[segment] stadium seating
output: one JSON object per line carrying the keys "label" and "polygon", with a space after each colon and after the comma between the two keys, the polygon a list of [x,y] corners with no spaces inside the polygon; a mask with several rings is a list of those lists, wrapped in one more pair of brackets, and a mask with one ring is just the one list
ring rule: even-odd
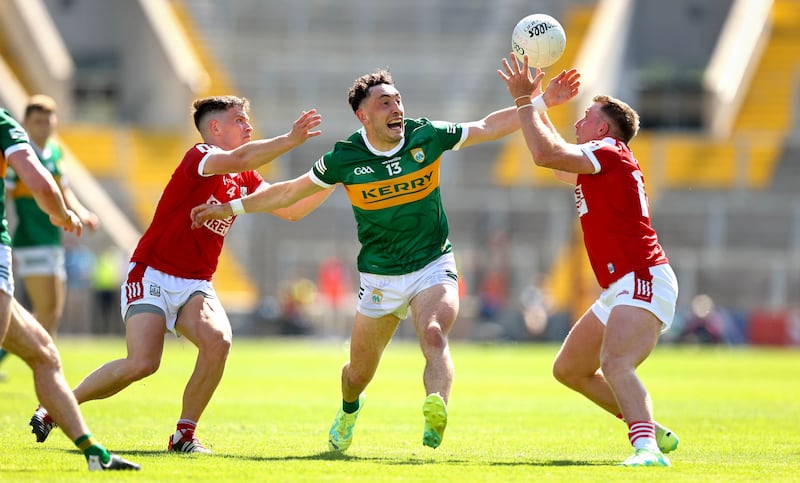
{"label": "stadium seating", "polygon": [[[257,136],[270,137],[285,132],[302,109],[318,108],[324,117],[323,135],[288,153],[263,173],[272,181],[301,175],[335,141],[360,127],[346,103],[346,91],[355,76],[380,67],[390,68],[404,97],[407,116],[464,121],[476,119],[511,102],[495,71],[510,48],[510,28],[520,17],[540,10],[561,19],[568,33],[567,52],[551,72],[572,65],[600,2],[593,0],[494,0],[451,0],[384,3],[353,0],[318,2],[299,0],[216,2],[209,0],[169,1],[212,82],[198,95],[236,93],[249,97]],[[795,0],[774,0],[770,37],[728,138],[711,138],[698,129],[644,130],[632,144],[646,174],[656,226],[682,281],[681,306],[696,292],[713,292],[718,305],[734,307],[800,305],[800,205],[795,194],[799,173],[797,135],[796,74],[800,60],[800,14]],[[552,273],[562,300],[575,300],[576,285],[585,300],[593,281],[584,282],[586,265],[581,259],[569,190],[557,184],[547,171],[532,167],[520,135],[507,140],[447,154],[443,162],[442,191],[465,281],[474,291],[486,266],[485,241],[496,229],[507,233],[512,285],[509,290],[509,312],[515,311],[515,297],[532,273]],[[357,249],[354,224],[346,198],[340,191],[302,223],[287,224],[270,217],[248,217],[231,232],[228,249],[249,257],[239,272],[231,255],[220,267],[218,286],[234,286],[246,271],[254,283],[241,293],[275,293],[281,282],[299,272],[313,273],[321,260],[333,254],[352,261]],[[195,138],[190,129],[130,125],[127,121],[102,126],[73,123],[62,125],[62,137],[100,180],[127,188],[113,195],[144,225],[179,153]],[[566,108],[550,112],[555,123],[568,139],[579,112]],[[731,1],[702,2],[700,19],[720,14]],[[635,92],[636,69],[621,73],[621,93]],[[636,5],[679,10],[672,2],[641,0]],[[578,280],[568,276],[577,265],[583,271]]]}

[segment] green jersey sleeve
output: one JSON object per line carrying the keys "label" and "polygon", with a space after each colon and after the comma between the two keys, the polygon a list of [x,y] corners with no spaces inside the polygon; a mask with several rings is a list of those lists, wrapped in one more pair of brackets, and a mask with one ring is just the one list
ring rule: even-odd
{"label": "green jersey sleeve", "polygon": [[6,109],[0,109],[0,149],[3,153],[3,157],[6,159],[14,152],[20,149],[30,149],[30,143],[28,135],[21,125],[14,119]]}
{"label": "green jersey sleeve", "polygon": [[444,150],[458,150],[468,134],[468,129],[460,124],[443,121],[430,121],[431,126],[433,127],[439,138]]}

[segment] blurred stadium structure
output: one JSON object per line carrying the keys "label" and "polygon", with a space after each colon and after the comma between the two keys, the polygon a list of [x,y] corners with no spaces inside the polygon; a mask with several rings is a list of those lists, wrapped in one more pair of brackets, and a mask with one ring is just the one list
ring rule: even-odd
{"label": "blurred stadium structure", "polygon": [[[468,121],[510,104],[496,70],[510,48],[510,30],[521,17],[537,11],[559,17],[568,34],[567,53],[547,74],[575,65],[583,72],[583,99],[550,114],[566,138],[592,95],[603,92],[628,100],[642,115],[643,132],[631,143],[647,178],[654,223],[681,282],[680,312],[697,293],[710,294],[754,341],[800,344],[800,221],[800,126],[800,0],[408,0],[401,2],[349,0],[1,0],[0,13],[0,103],[18,115],[28,93],[46,92],[61,104],[61,138],[71,152],[77,193],[103,218],[105,232],[79,241],[97,252],[112,244],[127,252],[148,222],[163,186],[186,148],[198,139],[187,115],[192,98],[229,92],[250,98],[257,136],[270,137],[285,132],[301,110],[316,107],[324,115],[323,134],[262,171],[270,181],[299,176],[336,141],[359,127],[345,99],[353,78],[378,67],[389,67],[404,98],[407,116]],[[443,166],[443,195],[465,287],[459,336],[474,337],[487,319],[507,337],[531,337],[522,326],[518,297],[535,275],[552,298],[552,327],[540,337],[559,338],[576,312],[585,308],[597,291],[577,235],[571,191],[556,184],[548,172],[532,167],[520,135],[505,141],[446,155]],[[274,313],[269,301],[294,279],[315,280],[323,261],[336,258],[352,271],[358,247],[350,207],[343,193],[336,193],[322,208],[300,223],[290,224],[268,216],[244,216],[231,233],[215,284],[242,332]],[[354,308],[348,299],[333,321],[329,304],[308,310],[324,333],[341,333]],[[82,328],[79,320],[64,320],[64,327]],[[84,314],[68,310],[67,317],[78,319]]]}

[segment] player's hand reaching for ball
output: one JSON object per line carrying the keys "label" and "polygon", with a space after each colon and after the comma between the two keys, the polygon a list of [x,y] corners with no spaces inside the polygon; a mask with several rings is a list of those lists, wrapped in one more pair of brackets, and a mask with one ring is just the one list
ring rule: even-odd
{"label": "player's hand reaching for ball", "polygon": [[580,73],[574,68],[567,71],[562,71],[550,81],[543,95],[543,97],[548,107],[556,106],[567,102],[578,95],[580,84]]}
{"label": "player's hand reaching for ball", "polygon": [[528,56],[524,54],[522,66],[512,52],[512,54],[502,60],[503,69],[497,69],[498,74],[506,83],[509,92],[514,100],[527,96],[531,96],[535,94],[540,87],[540,83],[544,73],[538,68],[536,68],[536,75],[532,75],[528,62]]}
{"label": "player's hand reaching for ball", "polygon": [[214,219],[223,219],[233,216],[233,212],[229,203],[217,204],[212,204],[206,203],[195,207],[191,211],[190,216],[192,223],[191,227],[194,229],[200,228],[206,221]]}
{"label": "player's hand reaching for ball", "polygon": [[[510,93],[515,100],[521,97],[537,95],[540,91],[543,72],[537,68],[535,77],[532,75],[528,65],[527,54],[523,58],[523,63],[521,67],[515,55],[511,55],[508,59],[503,59],[503,69],[499,69],[498,73],[505,82]],[[557,106],[570,100],[578,94],[580,85],[580,74],[575,68],[562,72],[552,78],[542,96],[547,107]]]}

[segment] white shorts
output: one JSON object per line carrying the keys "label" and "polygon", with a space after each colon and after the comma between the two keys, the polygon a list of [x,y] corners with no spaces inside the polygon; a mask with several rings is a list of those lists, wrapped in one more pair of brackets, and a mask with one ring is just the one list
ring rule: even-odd
{"label": "white shorts", "polygon": [[402,320],[408,316],[410,300],[421,291],[436,285],[445,284],[458,288],[458,277],[454,255],[447,253],[431,262],[420,270],[403,275],[394,276],[365,273],[360,273],[360,285],[358,297],[357,310],[368,317],[377,318],[390,314],[394,315]]}
{"label": "white shorts", "polygon": [[6,245],[0,245],[0,290],[12,297],[14,296],[14,283],[12,271],[12,248]]}
{"label": "white shorts", "polygon": [[676,277],[669,264],[659,264],[643,271],[631,272],[625,275],[603,291],[591,307],[591,311],[598,317],[603,324],[607,324],[611,310],[616,306],[620,305],[640,307],[653,313],[662,323],[662,333],[668,330],[673,321],[678,294],[678,286]]}
{"label": "white shorts", "polygon": [[13,254],[16,272],[19,277],[23,277],[35,275],[53,275],[62,281],[66,279],[65,256],[65,250],[63,246],[42,246],[38,247],[30,247],[14,248]]}
{"label": "white shorts", "polygon": [[178,335],[175,329],[176,322],[182,308],[192,296],[199,293],[208,298],[218,298],[210,281],[176,277],[157,270],[140,263],[130,263],[127,280],[121,287],[121,311],[122,317],[125,322],[133,315],[144,312],[153,313],[160,315],[165,318],[166,329]]}

